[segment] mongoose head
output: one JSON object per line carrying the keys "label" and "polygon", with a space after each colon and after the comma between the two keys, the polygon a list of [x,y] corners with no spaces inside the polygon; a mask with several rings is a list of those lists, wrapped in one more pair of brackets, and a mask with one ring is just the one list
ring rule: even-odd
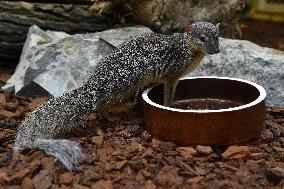
{"label": "mongoose head", "polygon": [[219,52],[219,38],[218,40],[219,34],[219,23],[215,26],[214,24],[207,22],[196,22],[187,27],[186,32],[190,34],[190,42],[198,48],[202,49],[205,52],[209,54],[214,54]]}

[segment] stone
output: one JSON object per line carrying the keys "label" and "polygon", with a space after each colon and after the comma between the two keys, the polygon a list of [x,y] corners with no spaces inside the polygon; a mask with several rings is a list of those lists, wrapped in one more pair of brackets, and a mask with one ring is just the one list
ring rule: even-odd
{"label": "stone", "polygon": [[[52,185],[55,186],[54,188],[56,189],[70,189],[71,188],[65,185],[61,185],[60,188],[59,187],[58,185]],[[52,189],[54,189],[52,188]],[[56,188],[57,187],[57,188]]]}
{"label": "stone", "polygon": [[112,181],[108,180],[107,181],[102,179],[92,185],[91,188],[92,189],[113,189],[113,186]]}
{"label": "stone", "polygon": [[245,164],[246,166],[252,174],[256,174],[258,172],[262,169],[261,164],[265,163],[265,160],[263,159],[259,160],[247,160]]}
{"label": "stone", "polygon": [[10,183],[10,179],[6,172],[4,170],[0,169],[0,186],[2,185],[6,185],[9,181]]}
{"label": "stone", "polygon": [[207,155],[212,153],[213,151],[211,147],[209,146],[207,146],[197,145],[195,148],[196,151],[202,154],[206,154]]}
{"label": "stone", "polygon": [[161,186],[161,188],[180,188],[182,183],[183,183],[183,178],[178,175],[178,168],[171,166],[170,166],[167,165],[162,168],[161,169],[155,178],[154,181],[155,184]]}
{"label": "stone", "polygon": [[272,184],[277,185],[280,181],[284,179],[284,169],[282,168],[277,167],[275,168],[268,168],[265,170],[265,174],[269,182],[274,183]]}
{"label": "stone", "polygon": [[103,57],[109,54],[121,44],[133,38],[133,37],[152,32],[150,29],[142,26],[128,27],[87,34],[82,34],[70,35],[64,32],[44,31],[36,26],[32,26],[29,31],[22,53],[19,63],[13,75],[1,89],[5,91],[15,92],[15,94],[20,94],[28,96],[35,96],[45,94],[55,97],[59,96],[66,92],[79,87],[86,81],[93,72],[94,68]]}
{"label": "stone", "polygon": [[194,177],[186,180],[185,183],[188,184],[196,184],[203,180],[205,178],[202,176],[196,176],[198,177]]}
{"label": "stone", "polygon": [[175,150],[179,152],[180,152],[182,156],[186,157],[190,157],[198,153],[197,152],[193,147],[179,147]]}
{"label": "stone", "polygon": [[258,160],[267,159],[268,158],[268,154],[260,152],[255,152],[257,153],[251,153],[249,154],[249,158],[253,160]]}
{"label": "stone", "polygon": [[59,182],[60,184],[64,184],[68,185],[72,183],[73,181],[73,177],[72,173],[68,172],[67,172],[65,173],[64,173],[60,175],[59,176]]}
{"label": "stone", "polygon": [[33,184],[35,188],[36,189],[47,189],[51,187],[52,183],[52,177],[50,175],[48,170],[41,170],[32,180]]}
{"label": "stone", "polygon": [[233,146],[229,146],[226,151],[222,154],[222,157],[225,159],[240,159],[246,157],[248,154],[249,156],[249,148],[246,146],[241,146],[231,145]]}
{"label": "stone", "polygon": [[152,147],[157,148],[159,148],[163,150],[172,150],[176,149],[176,144],[173,142],[169,142],[157,139],[158,138],[152,138],[152,142],[151,143]]}
{"label": "stone", "polygon": [[1,90],[8,91],[15,91],[16,94],[20,89],[22,89],[24,85],[26,80],[24,80],[27,70],[31,65],[33,62],[31,61],[26,60],[30,58],[31,58],[35,55],[31,54],[35,49],[38,44],[44,45],[46,48],[46,44],[57,41],[61,39],[70,36],[66,33],[62,32],[51,32],[49,31],[45,32],[38,27],[36,26],[31,26],[29,29],[25,43],[22,52],[20,59],[20,61],[12,77],[7,81],[5,86]]}
{"label": "stone", "polygon": [[21,188],[24,189],[33,189],[33,186],[32,179],[28,177],[25,177],[21,184]]}
{"label": "stone", "polygon": [[144,187],[146,189],[156,189],[157,188],[153,182],[154,181],[148,180],[146,182],[145,180]]}
{"label": "stone", "polygon": [[284,52],[270,48],[265,48],[248,41],[244,40],[237,40],[222,38],[220,38],[220,53],[213,55],[207,55],[197,69],[188,76],[211,76],[230,77],[243,79],[251,81],[256,83],[262,86],[266,89],[267,95],[266,104],[269,106],[283,106],[284,92]]}
{"label": "stone", "polygon": [[101,136],[93,136],[91,139],[92,143],[96,144],[97,145],[101,145],[103,142],[103,137]]}
{"label": "stone", "polygon": [[20,182],[24,177],[30,173],[30,169],[29,168],[25,168],[20,170],[14,174],[13,175],[11,178],[11,180],[15,183],[20,183]]}
{"label": "stone", "polygon": [[26,162],[31,162],[35,160],[39,160],[44,157],[44,153],[41,151],[35,151],[32,153],[27,157],[26,158]]}
{"label": "stone", "polygon": [[6,101],[6,99],[4,94],[0,94],[0,106],[3,105],[5,105]]}
{"label": "stone", "polygon": [[89,169],[85,171],[84,172],[84,173],[82,177],[79,179],[81,179],[80,183],[85,185],[92,186],[92,185],[94,182],[95,181],[100,180],[102,177],[102,175],[94,170],[93,169]]}
{"label": "stone", "polygon": [[53,157],[43,157],[41,160],[41,165],[42,165],[44,169],[46,169],[50,171],[54,170],[55,166],[55,161]]}
{"label": "stone", "polygon": [[206,175],[207,172],[205,168],[202,168],[198,166],[195,166],[195,170],[197,174],[202,176]]}
{"label": "stone", "polygon": [[274,145],[273,149],[280,153],[284,154],[284,148],[275,146]]}
{"label": "stone", "polygon": [[151,144],[154,148],[158,148],[161,142],[161,141],[155,138],[153,138]]}
{"label": "stone", "polygon": [[32,111],[41,104],[48,100],[48,98],[46,97],[36,97],[35,99],[34,97],[31,101],[31,103],[29,103],[28,108],[31,112]]}
{"label": "stone", "polygon": [[128,164],[128,160],[124,160],[116,162],[115,162],[113,166],[113,169],[116,170],[120,170]]}
{"label": "stone", "polygon": [[11,185],[6,188],[8,189],[21,189],[21,187],[17,185]]}
{"label": "stone", "polygon": [[75,189],[89,189],[89,187],[78,184],[76,184],[72,187]]}
{"label": "stone", "polygon": [[6,102],[4,105],[5,110],[9,111],[14,112],[16,111],[19,105],[19,104],[12,102]]}

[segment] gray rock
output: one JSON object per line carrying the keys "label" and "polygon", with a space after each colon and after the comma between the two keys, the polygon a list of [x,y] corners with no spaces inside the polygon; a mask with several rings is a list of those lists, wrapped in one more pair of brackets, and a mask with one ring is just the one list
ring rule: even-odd
{"label": "gray rock", "polygon": [[266,176],[268,181],[273,184],[275,185],[279,184],[283,179],[284,181],[284,169],[279,167],[274,167],[276,168],[266,168],[265,171],[265,176]]}
{"label": "gray rock", "polygon": [[55,32],[47,31],[45,32],[38,27],[36,26],[32,26],[29,30],[26,41],[24,45],[20,59],[20,61],[14,73],[11,78],[7,81],[6,85],[1,88],[3,90],[9,92],[13,92],[18,93],[23,87],[31,82],[31,80],[25,78],[33,77],[37,74],[31,74],[31,76],[27,76],[26,73],[30,68],[31,67],[37,67],[34,63],[41,59],[37,57],[44,55],[43,54],[44,50],[50,45],[57,42],[62,39],[69,36],[69,35],[63,32]]}
{"label": "gray rock", "polygon": [[85,34],[69,35],[63,32],[44,31],[36,26],[32,26],[29,30],[28,36],[24,46],[20,61],[13,76],[9,79],[4,87],[2,87],[2,90],[24,95],[31,96],[43,94],[49,94],[56,97],[61,95],[65,92],[69,91],[82,85],[88,78],[99,61],[105,56],[109,54],[121,44],[131,39],[136,36],[152,32],[150,29],[140,26],[115,29],[89,34]]}
{"label": "gray rock", "polygon": [[243,40],[236,40],[220,38],[220,53],[215,55],[210,55],[206,56],[202,63],[190,76],[207,76],[205,75],[224,76],[245,79],[256,83],[262,85],[266,89],[267,93],[267,100],[266,102],[268,106],[284,106],[284,52],[277,50],[269,48],[265,48],[257,45],[251,42]]}
{"label": "gray rock", "polygon": [[[143,27],[131,27],[104,31],[92,34],[69,35],[62,32],[43,31],[34,25],[30,30],[20,61],[15,73],[2,89],[8,91],[14,91],[17,93],[29,95],[36,95],[46,92],[52,96],[59,96],[65,92],[81,86],[88,78],[95,66],[100,61],[102,57],[110,53],[122,43],[131,39],[135,36],[151,32],[150,29]],[[203,76],[205,75],[224,76],[244,79],[255,82],[263,86],[267,91],[267,105],[272,106],[284,106],[283,102],[284,98],[284,52],[268,48],[264,48],[248,41],[240,40],[236,40],[220,38],[220,48],[221,52],[219,54],[206,56],[203,62],[190,76]]]}

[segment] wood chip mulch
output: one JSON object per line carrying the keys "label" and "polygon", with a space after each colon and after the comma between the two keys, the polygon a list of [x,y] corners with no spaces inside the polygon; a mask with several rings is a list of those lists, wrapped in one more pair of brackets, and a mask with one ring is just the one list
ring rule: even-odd
{"label": "wood chip mulch", "polygon": [[96,123],[90,119],[89,124],[94,127],[79,137],[71,139],[78,142],[84,150],[86,159],[76,172],[67,172],[54,158],[46,155],[40,151],[28,151],[16,156],[12,156],[12,148],[17,127],[26,113],[31,111],[39,104],[45,101],[45,97],[33,99],[18,97],[0,92],[0,188],[22,189],[54,189],[61,188],[88,189],[137,188],[155,189],[164,188],[170,189],[185,188],[284,188],[284,108],[267,108],[265,129],[260,138],[245,143],[228,146],[178,146],[176,143],[161,141],[152,137],[150,133],[143,128],[144,124],[142,118],[132,118],[115,124],[102,121],[99,128]]}

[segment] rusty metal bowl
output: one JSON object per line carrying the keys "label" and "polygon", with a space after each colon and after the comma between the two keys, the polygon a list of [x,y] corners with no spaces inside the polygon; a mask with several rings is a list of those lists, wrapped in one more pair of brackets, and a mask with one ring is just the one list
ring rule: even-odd
{"label": "rusty metal bowl", "polygon": [[176,142],[180,144],[192,145],[196,144],[207,145],[218,145],[231,144],[245,141],[258,136],[264,128],[265,104],[266,91],[263,87],[255,83],[241,79],[222,77],[188,77],[179,81],[174,98],[174,102],[173,107],[169,107],[163,106],[163,85],[158,86],[146,89],[142,94],[144,102],[145,125],[151,131],[154,136],[164,140]]}

